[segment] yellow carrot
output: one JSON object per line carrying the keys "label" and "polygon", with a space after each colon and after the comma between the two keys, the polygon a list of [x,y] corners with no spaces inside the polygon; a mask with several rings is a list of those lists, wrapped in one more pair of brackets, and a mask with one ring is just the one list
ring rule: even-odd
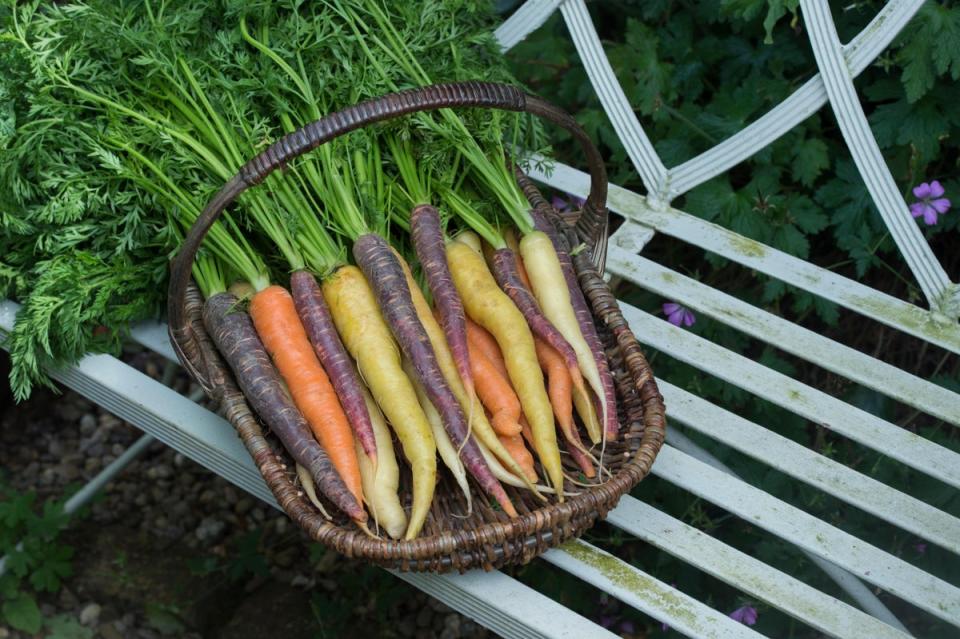
{"label": "yellow carrot", "polygon": [[[474,393],[469,398],[458,373],[456,365],[442,329],[415,281],[405,260],[399,259],[404,269],[414,306],[434,350],[441,372],[464,411],[471,418],[472,431],[476,438],[492,452],[514,473],[526,478],[522,469],[499,440],[485,414],[481,402]],[[537,492],[533,485],[535,480],[527,485],[532,491]]]}
{"label": "yellow carrot", "polygon": [[[601,402],[602,410],[601,422],[605,425],[615,407],[609,406],[594,356],[583,336],[571,302],[561,266],[550,238],[543,232],[535,231],[525,235],[520,242],[520,251],[537,300],[547,318],[559,330],[575,352],[583,376]],[[590,432],[591,438],[596,444],[599,433]],[[578,402],[578,413],[583,408]]]}
{"label": "yellow carrot", "polygon": [[403,535],[407,526],[407,518],[398,496],[399,480],[399,469],[392,442],[392,438],[382,412],[376,404],[367,389],[360,386],[370,418],[376,445],[377,455],[376,464],[368,457],[359,441],[355,442],[366,503],[378,525],[384,528],[390,537],[397,539]]}
{"label": "yellow carrot", "polygon": [[503,353],[509,376],[534,435],[534,446],[551,484],[556,489],[559,501],[563,500],[563,476],[553,414],[538,361],[531,332],[520,312],[506,294],[502,292],[487,267],[482,255],[458,240],[447,245],[447,254],[455,286],[459,292],[468,316],[492,333]]}
{"label": "yellow carrot", "polygon": [[399,350],[380,312],[373,292],[360,270],[353,266],[344,266],[323,282],[323,293],[345,346],[357,363],[361,375],[401,441],[404,454],[410,465],[413,477],[413,502],[405,539],[414,539],[424,524],[431,505],[436,482],[436,446],[430,425],[419,403],[414,389],[402,368]]}

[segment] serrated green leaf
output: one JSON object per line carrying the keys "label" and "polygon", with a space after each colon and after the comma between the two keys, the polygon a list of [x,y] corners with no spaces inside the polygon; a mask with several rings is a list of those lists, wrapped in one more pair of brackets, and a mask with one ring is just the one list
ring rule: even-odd
{"label": "serrated green leaf", "polygon": [[901,57],[903,69],[901,79],[904,86],[908,102],[914,102],[921,98],[934,86],[935,76],[933,68],[930,63],[932,42],[922,39],[905,48]]}
{"label": "serrated green leaf", "polygon": [[770,278],[765,282],[762,297],[762,301],[765,303],[770,303],[775,301],[782,297],[786,292],[786,284],[780,280],[772,278]]}
{"label": "serrated green leaf", "polygon": [[774,233],[773,238],[773,245],[777,248],[797,257],[805,259],[809,256],[809,242],[804,234],[792,224],[781,225]]}
{"label": "serrated green leaf", "polygon": [[36,633],[40,630],[42,623],[42,615],[34,598],[29,595],[21,593],[16,599],[5,601],[0,609],[6,622],[15,629],[32,634]]}
{"label": "serrated green leaf", "polygon": [[835,303],[817,296],[814,297],[814,305],[816,313],[824,322],[830,326],[837,325],[839,318],[839,307]]}
{"label": "serrated green leaf", "polygon": [[787,217],[791,221],[806,234],[812,235],[820,232],[828,226],[830,219],[826,212],[821,209],[811,198],[801,195],[794,195],[788,199],[784,205]]}
{"label": "serrated green leaf", "polygon": [[55,592],[60,589],[61,580],[73,574],[71,561],[74,552],[72,547],[57,544],[49,546],[47,550],[39,561],[40,565],[30,576],[30,582],[38,591],[43,590],[50,592]]}
{"label": "serrated green leaf", "polygon": [[792,15],[796,16],[796,11],[799,5],[799,0],[768,0],[768,11],[763,23],[765,31],[764,44],[772,44],[774,41],[772,33],[775,26],[784,15],[789,11]]}
{"label": "serrated green leaf", "polygon": [[726,203],[734,196],[729,183],[725,177],[719,177],[711,180],[690,191],[686,196],[685,209],[691,213],[707,220],[714,221],[722,212]]}
{"label": "serrated green leaf", "polygon": [[829,161],[828,148],[825,142],[817,138],[806,138],[795,147],[791,167],[794,177],[807,187],[811,186],[822,171],[829,167]]}

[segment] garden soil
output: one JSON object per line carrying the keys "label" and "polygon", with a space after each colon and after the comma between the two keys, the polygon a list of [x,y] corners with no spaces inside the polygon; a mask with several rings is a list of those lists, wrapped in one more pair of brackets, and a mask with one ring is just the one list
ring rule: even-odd
{"label": "garden soil", "polygon": [[[496,636],[381,569],[352,562],[311,542],[285,516],[160,443],[156,443],[109,483],[97,498],[70,521],[57,541],[73,548],[72,571],[57,594],[41,594],[38,598],[45,619],[67,618],[79,632],[70,636],[110,639],[180,637],[187,639],[242,639],[281,636],[285,639],[312,639],[316,637],[477,638]],[[67,496],[96,474],[138,439],[143,433],[75,393],[38,389],[29,400],[16,406],[4,395],[0,429],[0,480],[20,492],[36,491],[38,503]],[[158,378],[162,359],[135,353],[125,359],[147,374]],[[27,636],[0,625],[0,639],[12,639]],[[178,378],[179,390],[187,390],[188,379]],[[48,637],[49,629],[35,636]]]}

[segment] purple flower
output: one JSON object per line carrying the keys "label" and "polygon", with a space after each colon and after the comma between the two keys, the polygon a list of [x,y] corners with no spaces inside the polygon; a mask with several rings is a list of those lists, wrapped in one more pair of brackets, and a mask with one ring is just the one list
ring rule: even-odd
{"label": "purple flower", "polygon": [[667,623],[662,623],[661,626],[663,632],[665,632],[669,631],[670,627]]}
{"label": "purple flower", "polygon": [[662,309],[669,322],[678,327],[682,325],[691,326],[695,323],[696,318],[693,312],[679,304],[672,302],[663,303]]}
{"label": "purple flower", "polygon": [[607,615],[603,615],[599,618],[598,622],[602,627],[608,629],[612,627],[616,621],[616,617],[611,616]]}
{"label": "purple flower", "polygon": [[572,208],[577,209],[582,209],[585,203],[585,199],[569,194],[567,196],[571,199],[568,201],[555,195],[551,199],[551,204],[556,210],[561,212],[569,210]]}
{"label": "purple flower", "polygon": [[635,626],[633,622],[629,620],[622,620],[619,625],[619,630],[623,633],[630,635],[633,635],[635,631]]}
{"label": "purple flower", "polygon": [[918,543],[916,543],[913,547],[916,551],[917,553],[921,555],[925,554],[925,552],[927,548],[927,544],[922,542]]}
{"label": "purple flower", "polygon": [[730,613],[728,616],[734,620],[749,626],[756,624],[758,616],[757,610],[751,606],[747,605],[744,605]]}
{"label": "purple flower", "polygon": [[913,195],[920,200],[910,205],[911,214],[915,219],[922,216],[926,225],[935,225],[938,219],[938,215],[946,213],[952,207],[949,199],[942,197],[945,191],[942,185],[936,179],[929,183],[922,183],[913,189]]}

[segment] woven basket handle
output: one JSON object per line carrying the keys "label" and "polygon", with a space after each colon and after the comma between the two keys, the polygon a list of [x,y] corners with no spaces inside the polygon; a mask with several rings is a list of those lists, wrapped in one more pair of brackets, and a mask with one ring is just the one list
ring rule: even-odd
{"label": "woven basket handle", "polygon": [[328,115],[286,135],[246,163],[221,189],[211,200],[191,228],[171,266],[171,278],[168,294],[168,322],[173,345],[179,357],[192,375],[199,380],[203,379],[183,350],[183,341],[190,340],[185,301],[193,262],[206,233],[226,208],[245,190],[260,183],[273,171],[318,146],[361,127],[413,113],[453,107],[480,107],[530,113],[559,125],[571,133],[581,146],[591,174],[591,188],[577,228],[593,230],[594,237],[584,238],[595,245],[606,240],[599,236],[606,228],[607,176],[600,153],[574,118],[561,109],[535,96],[529,95],[510,85],[484,82],[463,82],[432,85],[390,94],[354,105]]}

